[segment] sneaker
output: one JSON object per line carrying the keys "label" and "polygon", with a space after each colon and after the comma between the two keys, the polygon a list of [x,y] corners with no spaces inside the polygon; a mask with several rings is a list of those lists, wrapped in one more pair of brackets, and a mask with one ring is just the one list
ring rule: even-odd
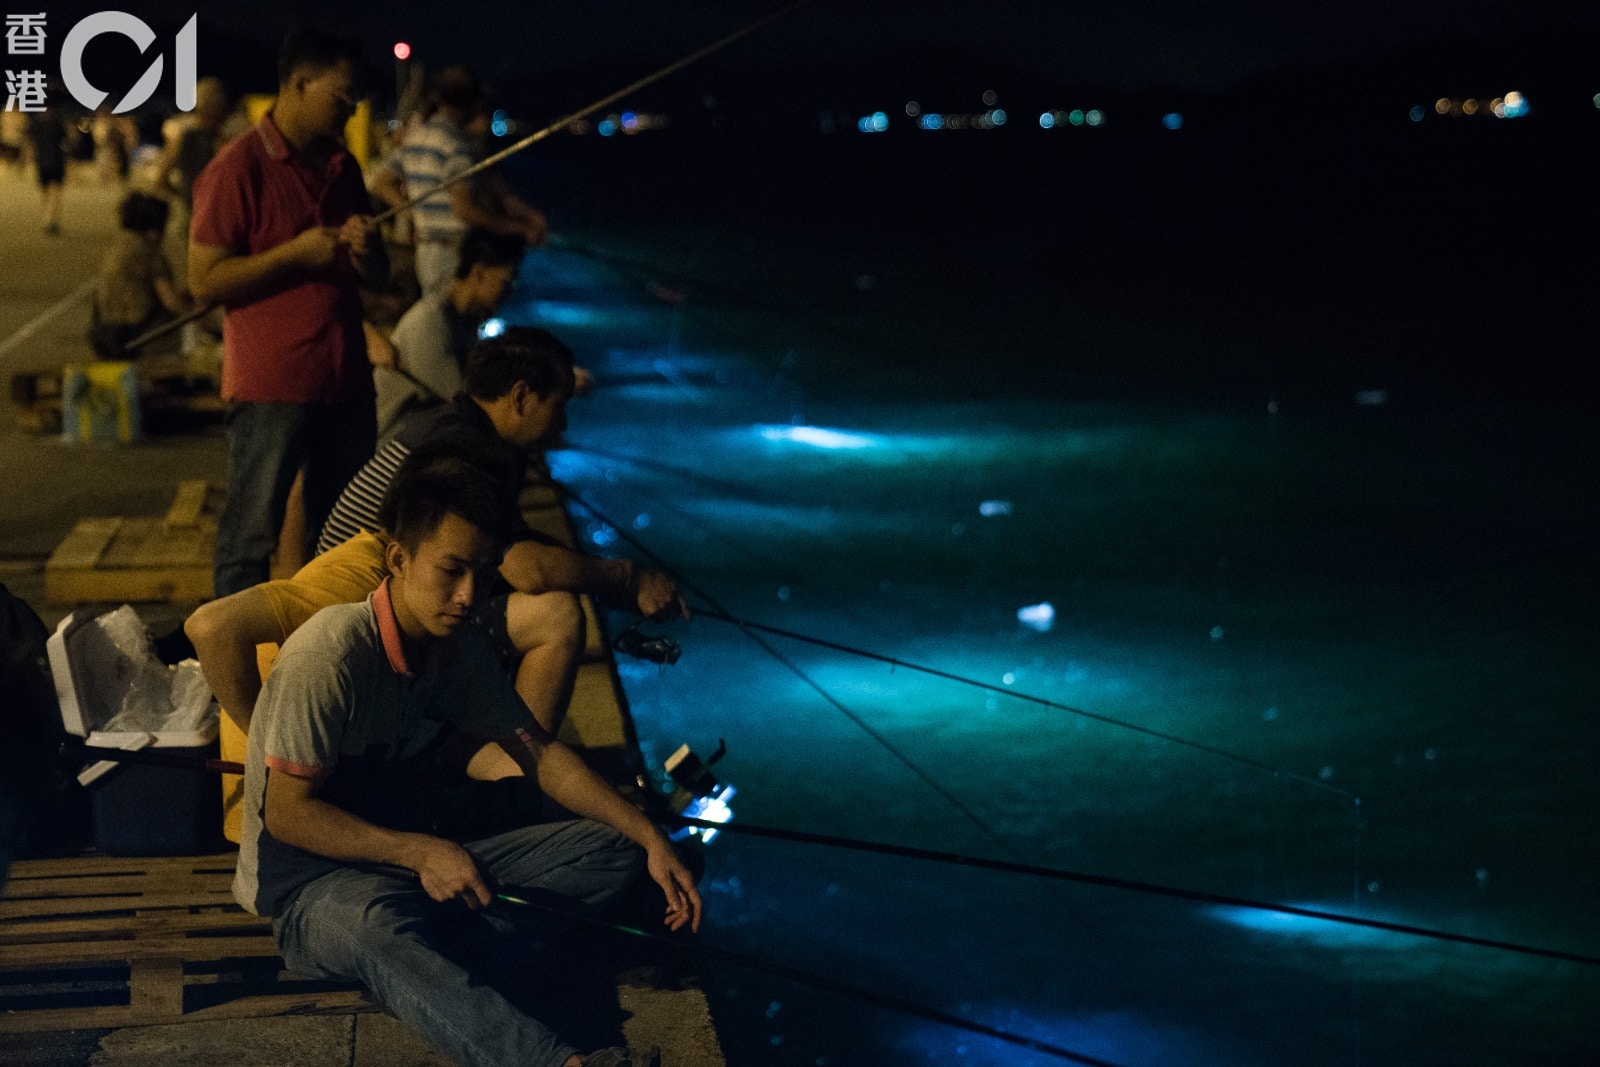
{"label": "sneaker", "polygon": [[660,1051],[656,1046],[652,1046],[647,1049],[613,1047],[594,1052],[582,1060],[583,1067],[660,1067]]}

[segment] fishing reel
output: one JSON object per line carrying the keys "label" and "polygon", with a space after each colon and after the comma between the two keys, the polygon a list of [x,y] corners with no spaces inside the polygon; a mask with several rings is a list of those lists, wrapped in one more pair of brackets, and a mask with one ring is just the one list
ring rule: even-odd
{"label": "fishing reel", "polygon": [[[717,823],[728,823],[734,816],[728,802],[736,792],[735,786],[717,781],[709,768],[726,754],[726,740],[719,739],[717,750],[703,762],[693,753],[688,744],[681,745],[663,764],[672,785],[671,791],[666,800],[673,812],[685,818]],[[669,835],[673,841],[696,836],[708,845],[720,831],[710,827],[682,826]]]}
{"label": "fishing reel", "polygon": [[664,636],[646,634],[635,624],[617,635],[611,644],[615,650],[635,658],[664,665],[676,664],[681,655],[681,645]]}

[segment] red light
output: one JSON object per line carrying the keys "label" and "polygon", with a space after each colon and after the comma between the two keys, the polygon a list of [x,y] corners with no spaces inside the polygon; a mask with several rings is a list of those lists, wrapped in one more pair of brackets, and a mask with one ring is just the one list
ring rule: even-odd
{"label": "red light", "polygon": [[405,42],[398,42],[394,45],[393,52],[396,59],[402,61],[409,59],[411,52],[411,48],[409,44]]}

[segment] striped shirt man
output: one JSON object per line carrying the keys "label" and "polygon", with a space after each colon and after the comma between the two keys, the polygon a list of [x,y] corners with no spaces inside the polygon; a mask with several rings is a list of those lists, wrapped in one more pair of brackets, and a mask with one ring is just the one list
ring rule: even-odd
{"label": "striped shirt man", "polygon": [[[348,483],[321,530],[317,551],[319,555],[363,532],[381,532],[378,517],[383,497],[405,458],[422,446],[454,449],[501,480],[514,504],[526,479],[527,458],[518,448],[500,437],[485,411],[464,391],[447,404],[419,411],[401,420],[394,435]],[[546,543],[556,543],[528,528],[520,519],[520,508],[512,507],[519,518],[510,540],[536,540]]]}
{"label": "striped shirt man", "polygon": [[[474,163],[471,144],[457,122],[442,110],[408,132],[403,143],[386,161],[386,166],[403,180],[407,200],[415,201],[442,182],[460,175]],[[448,284],[454,276],[461,242],[468,224],[455,213],[449,189],[413,205],[416,245],[416,269],[418,282],[424,292],[433,292]]]}

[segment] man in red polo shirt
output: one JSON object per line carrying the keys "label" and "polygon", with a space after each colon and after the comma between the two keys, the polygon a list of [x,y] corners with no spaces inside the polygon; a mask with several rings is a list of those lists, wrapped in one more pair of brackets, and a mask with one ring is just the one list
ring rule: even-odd
{"label": "man in red polo shirt", "polygon": [[337,495],[375,451],[374,389],[363,334],[358,282],[381,283],[387,276],[387,259],[370,220],[370,202],[359,166],[342,145],[342,132],[356,104],[359,49],[353,41],[313,31],[297,31],[285,40],[279,54],[279,93],[273,107],[257,126],[221,150],[194,182],[189,261],[191,291],[199,302],[225,306],[222,396],[228,401],[229,493],[218,527],[214,564],[214,592],[218,598],[266,581],[292,481],[303,466],[308,556]]}

